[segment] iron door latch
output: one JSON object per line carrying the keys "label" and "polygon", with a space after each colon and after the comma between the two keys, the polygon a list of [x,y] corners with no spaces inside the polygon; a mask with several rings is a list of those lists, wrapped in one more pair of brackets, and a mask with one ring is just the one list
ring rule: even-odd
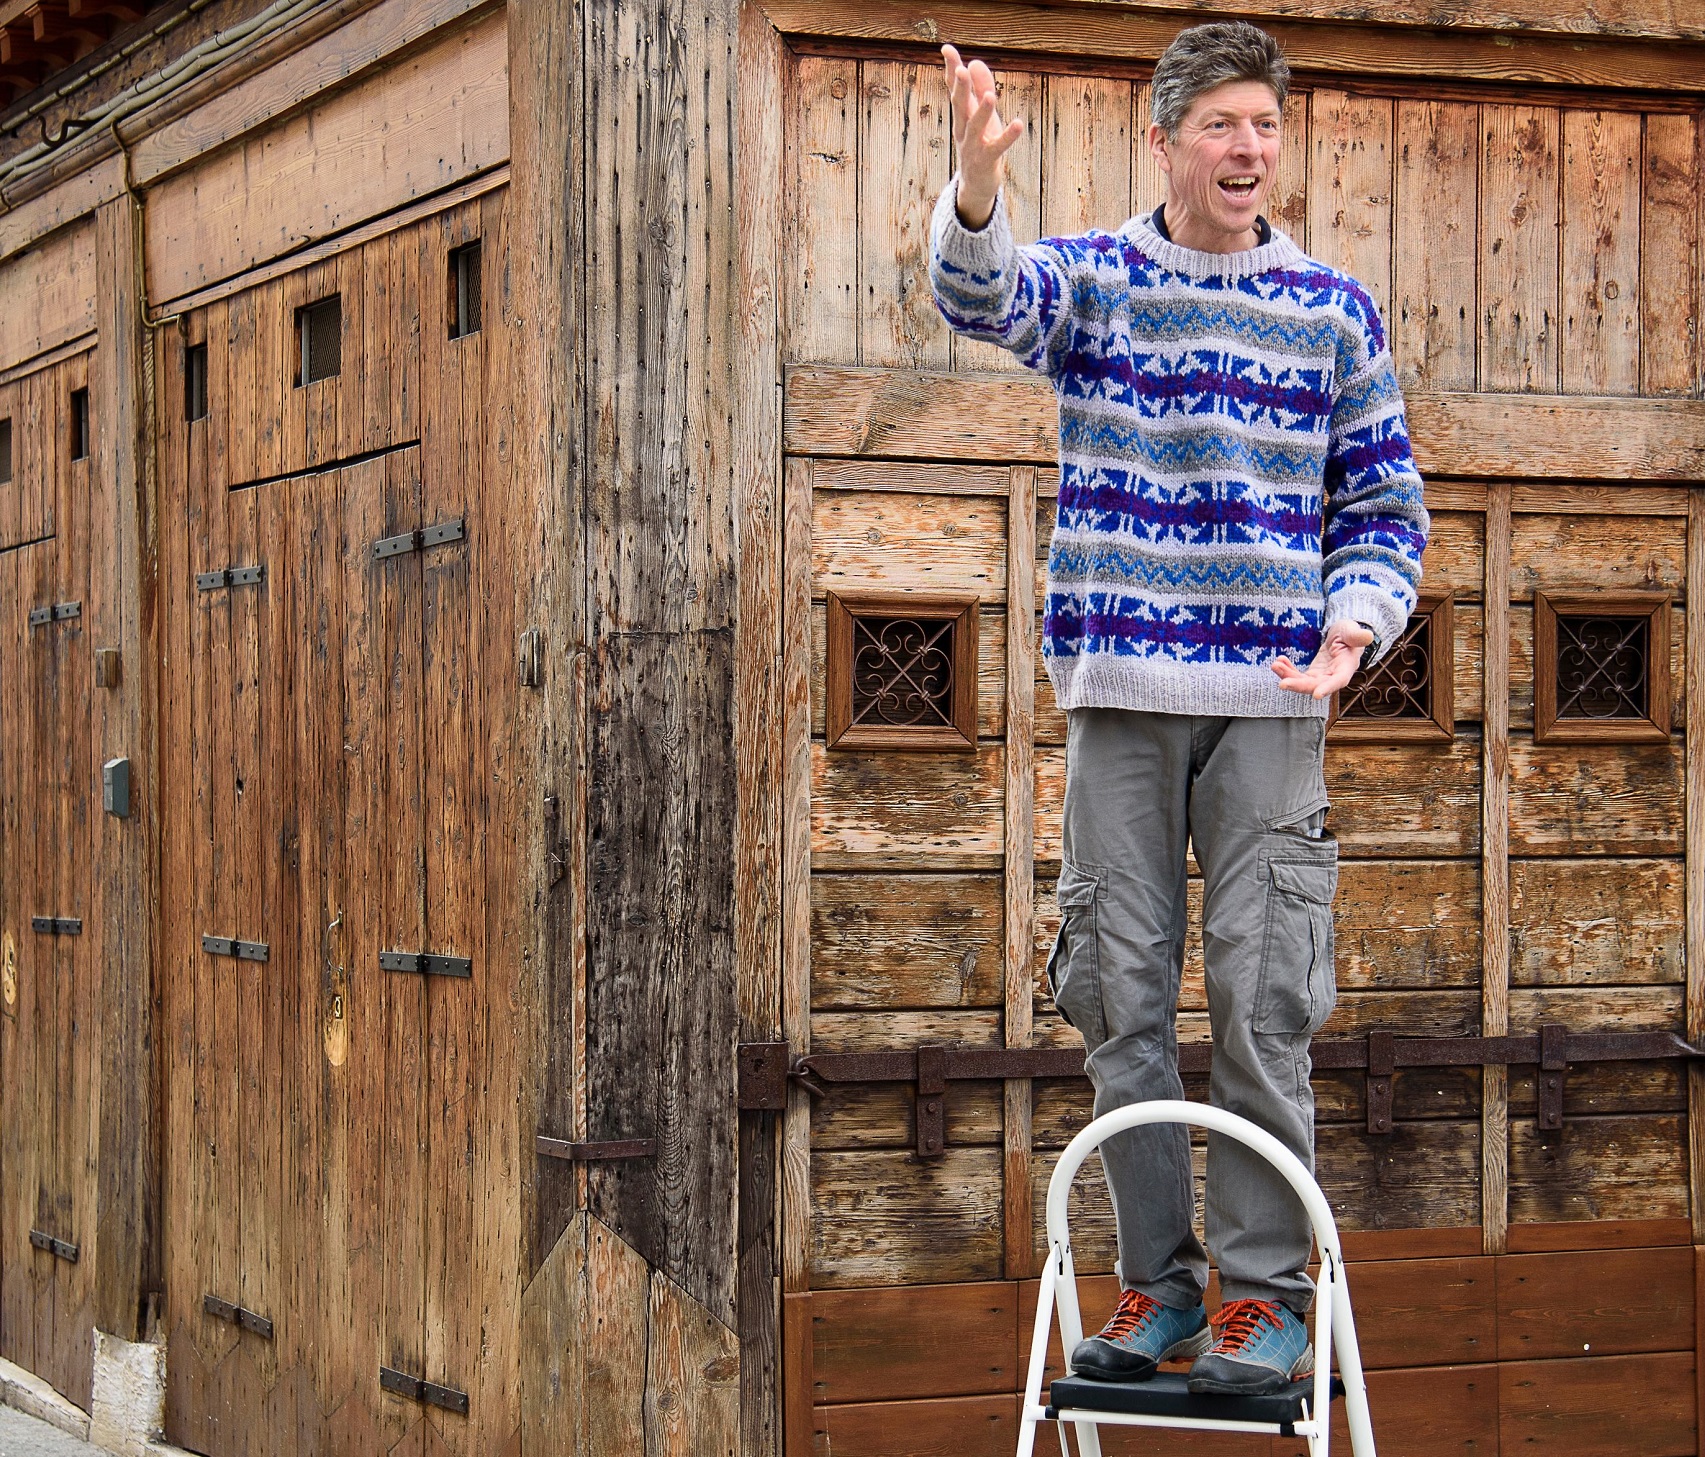
{"label": "iron door latch", "polygon": [[380,969],[388,971],[465,978],[472,978],[472,958],[424,953],[397,951],[382,951],[379,955]]}
{"label": "iron door latch", "polygon": [[67,917],[33,916],[31,922],[32,930],[38,934],[53,935],[82,935],[82,922],[81,918]]}
{"label": "iron door latch", "polygon": [[243,566],[232,566],[196,575],[196,585],[199,591],[209,591],[234,586],[260,584],[265,578],[265,564]]}
{"label": "iron door latch", "polygon": [[254,942],[203,934],[201,941],[204,951],[212,955],[229,957],[258,962],[267,962],[269,958],[269,947],[267,943]]}
{"label": "iron door latch", "polygon": [[46,605],[31,609],[28,613],[28,625],[32,628],[56,622],[79,618],[81,614],[81,602],[78,600]]}
{"label": "iron door latch", "polygon": [[38,1229],[30,1229],[29,1239],[32,1246],[50,1253],[57,1258],[73,1263],[78,1261],[80,1248],[77,1244],[62,1240]]}
{"label": "iron door latch", "polygon": [[537,1135],[535,1141],[536,1152],[542,1156],[578,1162],[611,1161],[655,1157],[658,1142],[654,1139],[640,1139],[573,1142]]}
{"label": "iron door latch", "polygon": [[388,1367],[380,1366],[380,1386],[385,1390],[406,1398],[436,1406],[461,1415],[467,1415],[469,1408],[469,1398],[466,1392],[427,1381]]}
{"label": "iron door latch", "polygon": [[456,519],[378,540],[373,547],[374,560],[381,560],[461,540],[466,536],[464,518]]}
{"label": "iron door latch", "polygon": [[273,1338],[273,1322],[268,1318],[210,1293],[204,1295],[204,1310],[212,1316],[238,1325],[268,1340]]}

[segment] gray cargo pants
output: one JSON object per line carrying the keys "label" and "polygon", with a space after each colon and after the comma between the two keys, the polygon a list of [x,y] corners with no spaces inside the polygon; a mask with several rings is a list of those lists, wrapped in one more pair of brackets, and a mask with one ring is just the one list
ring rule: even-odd
{"label": "gray cargo pants", "polygon": [[[1337,880],[1337,842],[1324,833],[1323,718],[1197,718],[1105,708],[1070,712],[1059,900],[1063,923],[1047,971],[1059,1010],[1084,1037],[1097,1115],[1139,1100],[1182,1098],[1175,1025],[1187,922],[1186,847],[1192,845],[1204,879],[1203,946],[1214,1049],[1210,1101],[1265,1128],[1313,1170],[1310,1037],[1327,1019],[1335,1000],[1331,903]],[[1188,1131],[1177,1125],[1131,1130],[1101,1145],[1116,1216],[1121,1284],[1177,1308],[1196,1304],[1206,1286],[1207,1256],[1192,1227],[1193,1187]],[[1301,1314],[1311,1303],[1310,1226],[1300,1203],[1270,1165],[1232,1140],[1209,1135],[1205,1235],[1218,1260],[1223,1298],[1279,1299]]]}

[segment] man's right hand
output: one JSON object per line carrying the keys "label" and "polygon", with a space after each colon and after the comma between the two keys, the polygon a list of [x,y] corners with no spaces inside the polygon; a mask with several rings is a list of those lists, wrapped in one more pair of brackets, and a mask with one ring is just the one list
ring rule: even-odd
{"label": "man's right hand", "polygon": [[951,98],[959,178],[957,209],[961,223],[974,230],[983,228],[990,219],[1004,174],[1004,155],[1024,133],[1024,124],[1018,120],[1002,125],[996,105],[996,83],[988,66],[979,59],[966,65],[953,45],[944,45],[942,51]]}

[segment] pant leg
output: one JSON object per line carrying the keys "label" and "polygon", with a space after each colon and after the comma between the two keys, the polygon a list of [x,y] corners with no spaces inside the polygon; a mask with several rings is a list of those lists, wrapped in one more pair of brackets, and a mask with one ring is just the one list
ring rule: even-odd
{"label": "pant leg", "polygon": [[[1212,1104],[1247,1118],[1280,1140],[1312,1171],[1314,1138],[1309,1039],[1325,1022],[1335,1001],[1331,904],[1337,877],[1337,842],[1325,833],[1324,721],[1317,719],[1227,719],[1216,735],[1201,741],[1189,815],[1194,847],[1204,878],[1203,945],[1215,1050],[1210,1092]],[[1278,1299],[1302,1313],[1312,1302],[1313,1285],[1306,1273],[1312,1227],[1298,1198],[1272,1166],[1233,1139],[1209,1136],[1206,1238],[1218,1261],[1224,1297]]]}
{"label": "pant leg", "polygon": [[[1048,967],[1057,1005],[1084,1038],[1097,1116],[1137,1101],[1183,1097],[1177,1068],[1175,1019],[1187,918],[1185,865],[1191,721],[1187,718],[1110,709],[1083,709],[1070,712],[1060,894],[1063,926]],[[1197,1304],[1206,1285],[1207,1259],[1193,1228],[1194,1196],[1187,1129],[1174,1126],[1131,1130],[1102,1144],[1101,1154],[1117,1221],[1120,1282],[1177,1308]]]}

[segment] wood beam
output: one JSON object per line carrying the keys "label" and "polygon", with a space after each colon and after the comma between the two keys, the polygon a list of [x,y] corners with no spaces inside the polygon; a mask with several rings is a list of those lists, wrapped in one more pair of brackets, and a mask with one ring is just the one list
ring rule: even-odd
{"label": "wood beam", "polygon": [[[1509,746],[1509,640],[1511,548],[1510,486],[1500,483],[1489,487],[1485,522],[1483,704],[1481,819],[1482,938],[1483,952],[1481,1023],[1483,1036],[1502,1036],[1508,1033],[1510,961],[1509,793],[1511,776]],[[1485,1253],[1502,1254],[1506,1247],[1508,1223],[1508,1068],[1490,1065],[1482,1070],[1482,1224]]]}

